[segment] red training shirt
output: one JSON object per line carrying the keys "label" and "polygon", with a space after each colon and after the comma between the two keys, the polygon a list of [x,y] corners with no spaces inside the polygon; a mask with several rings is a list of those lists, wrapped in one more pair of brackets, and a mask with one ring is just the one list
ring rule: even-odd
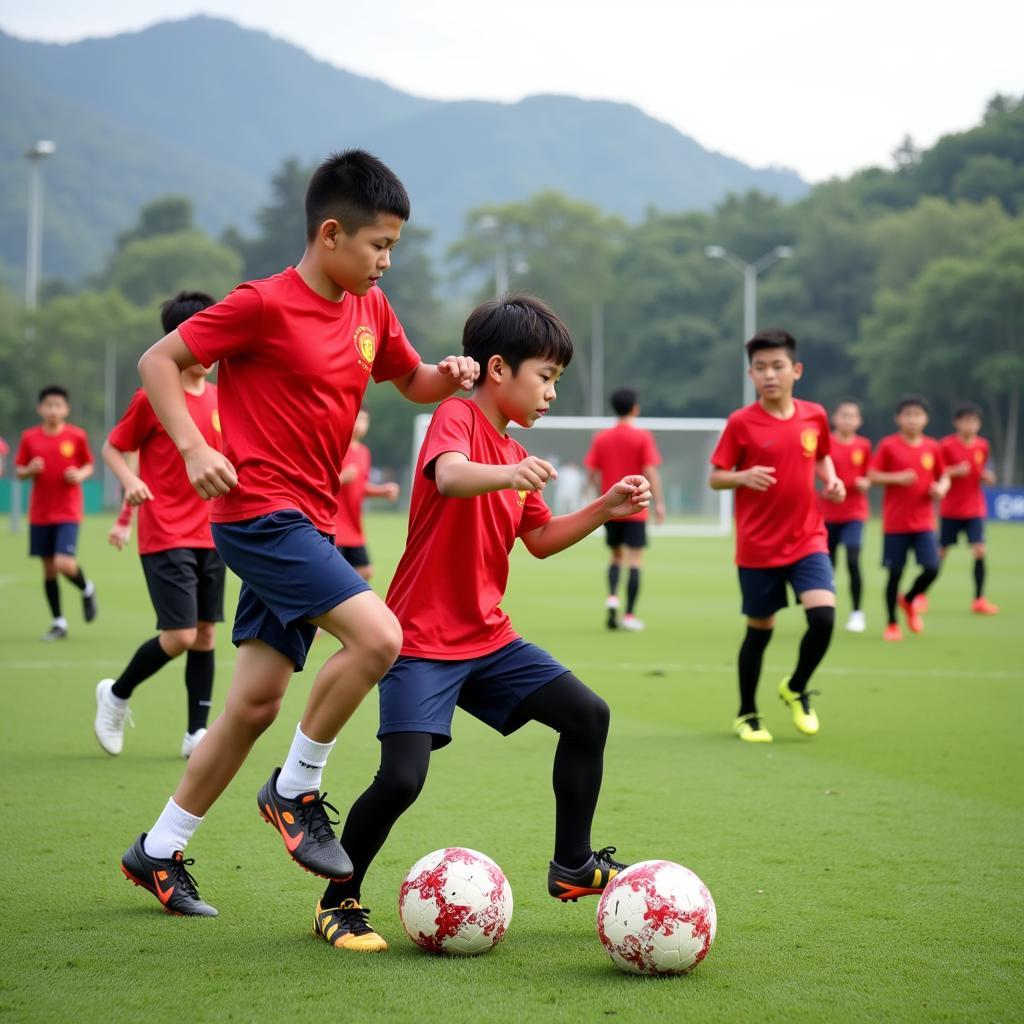
{"label": "red training shirt", "polygon": [[775,467],[776,483],[763,493],[742,486],[735,490],[736,543],[736,565],[747,568],[769,568],[788,565],[816,552],[827,553],[827,536],[815,486],[816,462],[831,453],[827,413],[821,405],[794,399],[795,410],[791,418],[783,420],[772,416],[757,402],[732,413],[711,458],[712,465],[725,470],[744,470],[757,465]]}
{"label": "red training shirt", "polygon": [[923,436],[917,446],[909,444],[897,433],[883,438],[875,452],[872,468],[885,472],[899,472],[913,468],[917,477],[912,486],[886,485],[883,503],[883,532],[888,533],[905,533],[935,531],[934,503],[928,492],[929,486],[943,476],[945,465],[939,443],[931,437]]}
{"label": "red training shirt", "polygon": [[334,529],[336,545],[342,547],[353,547],[364,546],[366,542],[362,524],[362,507],[371,469],[371,452],[365,444],[353,441],[343,461],[343,471],[353,466],[357,474],[354,479],[342,485],[338,497],[338,512]]}
{"label": "red training shirt", "polygon": [[[646,467],[660,465],[661,459],[653,435],[648,431],[627,423],[619,423],[614,427],[598,433],[594,438],[584,461],[585,467],[601,474],[601,493],[605,493],[626,476],[644,474]],[[647,521],[649,509],[645,508],[629,516],[617,518],[615,522]]]}
{"label": "red training shirt", "polygon": [[450,397],[439,406],[430,423],[418,458],[412,493],[407,544],[385,599],[404,629],[403,655],[440,660],[464,660],[490,654],[518,638],[507,615],[499,607],[507,585],[510,551],[516,539],[546,524],[552,516],[540,492],[504,490],[470,498],[441,497],[433,478],[433,461],[446,452],[460,452],[475,464],[515,465],[529,456],[525,448],[507,435],[500,435],[473,401]]}
{"label": "red training shirt", "polygon": [[[123,452],[135,451],[139,453],[138,475],[149,487],[154,497],[138,506],[138,547],[140,555],[179,548],[214,548],[209,525],[209,505],[192,486],[176,446],[159,421],[144,390],[140,388],[134,395],[126,411],[109,436],[109,443]],[[222,446],[215,385],[206,382],[202,396],[185,392],[186,404],[190,415],[208,444],[219,450]]]}
{"label": "red training shirt", "polygon": [[853,521],[866,521],[869,517],[869,504],[867,494],[857,489],[854,482],[859,478],[867,476],[871,453],[871,441],[856,434],[849,443],[844,443],[833,433],[830,437],[830,452],[837,475],[846,487],[846,497],[842,503],[833,502],[821,494],[820,499],[825,523],[843,523]]}
{"label": "red training shirt", "polygon": [[956,433],[941,439],[940,446],[944,461],[947,468],[966,462],[970,465],[970,472],[964,477],[951,477],[951,487],[940,503],[940,514],[945,518],[963,519],[985,517],[986,505],[982,487],[981,474],[988,462],[990,451],[989,442],[985,439],[977,436],[971,445],[964,444]]}
{"label": "red training shirt", "polygon": [[15,459],[15,466],[26,466],[38,455],[45,461],[43,471],[32,479],[28,518],[31,525],[50,525],[68,522],[80,522],[83,517],[83,492],[81,483],[67,483],[64,478],[65,469],[80,468],[94,463],[86,432],[77,426],[65,423],[56,434],[48,434],[41,425],[29,428],[22,433]]}
{"label": "red training shirt", "polygon": [[353,425],[371,375],[380,383],[412,372],[421,362],[382,291],[375,287],[363,297],[348,293],[335,303],[314,292],[292,267],[272,277],[242,284],[222,301],[194,315],[178,328],[187,346],[204,366],[219,361],[218,384],[224,451],[238,473],[239,484],[226,495],[213,499],[210,518],[214,522],[235,522],[287,509],[300,510],[322,532],[329,533],[334,529],[342,461],[349,446]]}

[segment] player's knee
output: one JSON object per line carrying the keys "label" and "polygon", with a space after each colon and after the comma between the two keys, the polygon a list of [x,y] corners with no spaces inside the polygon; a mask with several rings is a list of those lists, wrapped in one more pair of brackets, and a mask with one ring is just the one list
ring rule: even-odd
{"label": "player's knee", "polygon": [[214,650],[216,641],[216,627],[215,623],[209,622],[200,622],[196,627],[194,639],[189,649],[200,651],[210,651]]}
{"label": "player's knee", "polygon": [[986,549],[984,543],[974,544],[972,549],[973,555],[975,559],[981,559],[985,557],[986,553]]}
{"label": "player's knee", "polygon": [[364,581],[369,582],[373,577],[374,573],[372,565],[365,565],[358,568],[356,571]]}
{"label": "player's knee", "polygon": [[835,620],[835,608],[831,606],[819,606],[806,610],[806,618],[809,631],[819,634],[825,638],[829,637],[833,631]]}
{"label": "player's knee", "polygon": [[166,653],[171,657],[175,657],[194,646],[196,640],[197,632],[195,627],[162,630],[161,645]]}
{"label": "player's knee", "polygon": [[226,709],[226,713],[230,714],[240,726],[255,735],[260,735],[270,727],[277,718],[281,705],[281,698],[257,702],[244,701],[230,706]]}
{"label": "player's knee", "polygon": [[378,776],[377,785],[381,791],[380,796],[392,809],[402,812],[414,803],[422,790],[426,776],[425,771],[421,771],[417,765],[408,765],[400,767],[393,767]]}
{"label": "player's knee", "polygon": [[610,723],[610,708],[606,701],[595,693],[592,693],[581,717],[585,733],[590,740],[603,744],[608,735]]}
{"label": "player's knee", "polygon": [[357,642],[364,657],[369,663],[378,677],[382,677],[392,665],[400,653],[403,637],[401,626],[394,614],[385,607],[372,626],[362,631]]}
{"label": "player's knee", "polygon": [[76,562],[73,557],[65,555],[57,555],[54,559],[54,564],[57,572],[67,577],[71,577],[76,576],[78,571]]}

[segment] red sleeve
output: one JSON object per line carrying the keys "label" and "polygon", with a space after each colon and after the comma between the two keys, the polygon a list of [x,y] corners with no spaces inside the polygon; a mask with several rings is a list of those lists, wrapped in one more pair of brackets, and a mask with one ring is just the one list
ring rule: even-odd
{"label": "red sleeve", "polygon": [[4,438],[0,437],[0,456],[6,455],[9,451],[9,447],[7,443]]}
{"label": "red sleeve", "polygon": [[869,466],[881,472],[889,472],[889,446],[886,439],[883,439],[876,450]]}
{"label": "red sleeve", "polygon": [[209,366],[223,358],[259,344],[262,338],[263,299],[257,290],[247,283],[238,287],[223,300],[194,315],[179,326],[178,330],[188,348],[202,365]]}
{"label": "red sleeve", "polygon": [[601,446],[600,442],[602,435],[598,433],[592,440],[591,445],[583,461],[584,466],[588,469],[596,471],[600,469],[600,450]]}
{"label": "red sleeve", "polygon": [[380,292],[381,306],[378,327],[378,338],[379,348],[373,362],[372,375],[375,382],[380,383],[406,375],[416,369],[421,363],[420,357],[409,341],[401,324],[384,295]]}
{"label": "red sleeve", "polygon": [[661,461],[660,453],[658,449],[653,435],[649,432],[645,432],[645,441],[644,466],[656,466],[660,465]]}
{"label": "red sleeve", "polygon": [[827,414],[822,407],[819,411],[819,417],[821,428],[819,432],[817,452],[817,459],[820,460],[831,454],[831,436]]}
{"label": "red sleeve", "polygon": [[935,465],[933,471],[935,480],[938,481],[946,471],[947,461],[940,445],[935,444]]}
{"label": "red sleeve", "polygon": [[947,464],[951,464],[954,460],[955,456],[953,449],[952,439],[949,436],[941,440],[939,445],[942,456],[944,460]]}
{"label": "red sleeve", "polygon": [[543,526],[552,518],[552,514],[540,491],[534,491],[527,494],[523,509],[523,514],[517,532],[517,536],[521,537]]}
{"label": "red sleeve", "polygon": [[27,466],[33,457],[30,450],[30,446],[28,440],[28,431],[24,431],[21,436],[15,459],[15,466]]}
{"label": "red sleeve", "polygon": [[125,412],[111,432],[108,438],[110,444],[121,451],[138,451],[151,432],[155,423],[155,414],[144,390],[139,389],[133,396]]}
{"label": "red sleeve", "polygon": [[93,464],[94,460],[86,433],[83,429],[80,434],[78,441],[79,466],[89,465]]}
{"label": "red sleeve", "polygon": [[739,464],[742,453],[742,444],[738,436],[738,430],[736,421],[731,415],[711,457],[711,464],[718,468],[726,470],[732,470]]}
{"label": "red sleeve", "polygon": [[473,412],[466,399],[449,399],[440,405],[434,414],[423,443],[422,456],[423,473],[429,479],[434,479],[434,462],[442,454],[449,452],[457,452],[471,459],[471,443],[474,424]]}

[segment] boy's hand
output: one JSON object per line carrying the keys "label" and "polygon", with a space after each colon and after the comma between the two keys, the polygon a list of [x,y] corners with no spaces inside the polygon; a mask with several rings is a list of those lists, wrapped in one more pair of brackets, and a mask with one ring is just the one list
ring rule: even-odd
{"label": "boy's hand", "polygon": [[914,485],[917,480],[917,474],[915,470],[911,469],[907,469],[897,474],[896,482],[898,486],[909,487]]}
{"label": "boy's hand", "polygon": [[530,456],[511,468],[509,488],[514,490],[533,491],[543,490],[548,480],[557,478],[557,472],[552,464],[534,456]]}
{"label": "boy's hand", "polygon": [[141,505],[144,501],[153,499],[153,494],[145,483],[138,476],[133,476],[128,486],[124,487],[124,498],[127,503],[132,506],[136,506]]}
{"label": "boy's hand", "polygon": [[45,467],[45,463],[43,457],[37,456],[32,458],[26,467],[26,470],[32,475],[38,475],[42,473]]}
{"label": "boy's hand", "polygon": [[437,366],[438,373],[444,376],[449,376],[458,383],[459,387],[466,391],[471,390],[480,373],[480,367],[476,360],[465,356],[458,356],[452,355],[439,362]]}
{"label": "boy's hand", "polygon": [[211,446],[205,444],[194,450],[182,453],[186,466],[189,481],[200,496],[207,500],[226,494],[238,484],[237,473],[228,459]]}
{"label": "boy's hand", "polygon": [[390,502],[394,502],[398,500],[400,493],[400,485],[394,482],[389,482],[382,485],[384,489],[382,495],[384,499]]}
{"label": "boy's hand", "polygon": [[929,485],[928,492],[929,496],[936,499],[944,498],[949,489],[949,479],[944,479],[939,481],[934,482]]}
{"label": "boy's hand", "polygon": [[655,521],[657,525],[661,525],[665,522],[666,516],[666,507],[663,501],[655,504],[654,512],[655,516]]}
{"label": "boy's hand", "polygon": [[981,473],[981,478],[982,482],[988,485],[995,485],[997,481],[996,474],[990,469],[984,468]]}
{"label": "boy's hand", "polygon": [[767,490],[776,483],[775,468],[770,466],[754,466],[742,472],[742,485],[751,489],[762,492]]}
{"label": "boy's hand", "polygon": [[871,487],[871,482],[869,478],[865,476],[860,476],[855,479],[854,484],[855,488],[862,493],[866,493]]}
{"label": "boy's hand", "polygon": [[844,483],[837,477],[835,477],[824,486],[824,496],[829,500],[835,503],[842,503],[846,497],[846,489]]}
{"label": "boy's hand", "polygon": [[651,497],[651,487],[649,482],[644,476],[637,475],[626,477],[614,485],[602,498],[606,513],[613,518],[617,518],[631,515],[648,507]]}
{"label": "boy's hand", "polygon": [[81,480],[81,467],[67,467],[64,472],[63,477],[65,482],[71,484],[78,484]]}
{"label": "boy's hand", "polygon": [[111,528],[108,534],[108,543],[119,551],[124,549],[130,538],[131,530],[131,526],[125,526],[115,523]]}

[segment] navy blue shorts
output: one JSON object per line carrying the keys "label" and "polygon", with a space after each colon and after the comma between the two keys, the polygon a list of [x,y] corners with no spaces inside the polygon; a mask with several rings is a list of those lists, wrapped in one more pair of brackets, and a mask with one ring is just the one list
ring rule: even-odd
{"label": "navy blue shorts", "polygon": [[79,529],[79,522],[65,522],[54,524],[42,525],[30,524],[29,537],[29,555],[35,557],[51,557],[55,555],[75,556]]}
{"label": "navy blue shorts", "polygon": [[835,591],[833,567],[827,553],[815,552],[789,565],[767,568],[738,568],[742,599],[742,613],[750,618],[767,618],[788,605],[787,582],[797,596],[809,590],[824,590]]}
{"label": "navy blue shorts", "polygon": [[451,743],[451,726],[456,705],[503,735],[509,735],[525,723],[515,719],[516,708],[532,693],[567,672],[567,668],[542,649],[519,638],[489,655],[467,660],[435,660],[401,656],[379,684],[380,720],[378,738],[390,733],[416,732],[433,734],[433,748],[437,749]]}
{"label": "navy blue shorts", "polygon": [[942,548],[947,548],[956,545],[961,532],[965,532],[968,544],[979,544],[984,542],[984,521],[983,517],[961,518],[952,518],[942,517],[940,527],[940,538],[939,543]]}
{"label": "navy blue shorts", "polygon": [[370,587],[336,549],[332,537],[317,530],[310,520],[298,510],[284,510],[245,521],[211,524],[214,542],[226,565],[243,580],[231,638],[235,646],[248,639],[259,639],[295,662],[295,671],[301,671],[318,628],[308,622]]}
{"label": "navy blue shorts", "polygon": [[862,548],[864,522],[860,520],[852,520],[844,522],[826,523],[829,549],[833,550],[840,545],[848,548]]}
{"label": "navy blue shorts", "polygon": [[912,548],[919,567],[937,570],[940,562],[938,548],[934,532],[930,531],[915,532],[884,533],[884,541],[882,566],[891,570],[902,570],[907,560],[908,553]]}

